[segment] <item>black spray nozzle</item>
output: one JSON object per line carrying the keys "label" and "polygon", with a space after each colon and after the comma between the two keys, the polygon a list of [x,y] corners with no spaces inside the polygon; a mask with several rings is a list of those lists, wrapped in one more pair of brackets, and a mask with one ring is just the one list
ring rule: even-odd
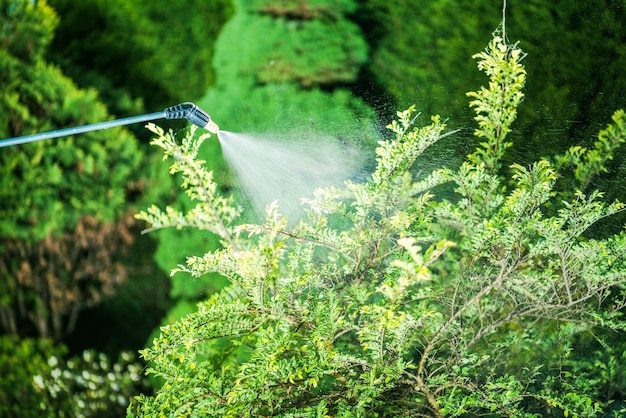
{"label": "black spray nozzle", "polygon": [[209,115],[195,104],[190,102],[187,102],[164,109],[166,119],[176,119],[185,118],[195,125],[201,128],[206,129],[215,134],[219,133],[219,128],[217,124],[214,123]]}

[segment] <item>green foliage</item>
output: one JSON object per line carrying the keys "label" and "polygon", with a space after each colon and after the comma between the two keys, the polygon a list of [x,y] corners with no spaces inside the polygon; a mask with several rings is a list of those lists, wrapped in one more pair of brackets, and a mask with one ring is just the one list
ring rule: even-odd
{"label": "green foliage", "polygon": [[[185,225],[179,224],[176,229],[166,229],[158,231],[158,237],[161,244],[156,252],[155,257],[160,267],[165,271],[169,271],[170,267],[182,261],[181,257],[201,245],[205,248],[216,248],[220,245],[214,238],[206,234],[199,225]],[[191,300],[193,306],[196,302],[224,286],[224,280],[216,274],[212,280],[206,281],[195,280],[189,275],[182,274],[171,278],[171,286],[170,297],[177,302],[173,310],[167,317],[178,319],[176,312],[178,306],[187,306]],[[158,228],[169,225],[182,217],[181,211],[186,210],[197,212],[205,210],[199,206],[194,207],[193,200],[189,194],[177,200],[176,204],[166,208],[166,212],[170,218],[167,225],[154,225]],[[189,154],[185,158],[190,159],[192,155],[197,155],[200,143],[204,142],[204,137],[202,136],[198,139],[197,148],[185,150]],[[163,136],[163,130],[153,124],[149,124],[148,129]],[[209,190],[199,189],[195,191],[201,195],[210,192],[210,196],[215,196],[216,190]],[[161,212],[154,205],[148,212],[157,214]],[[189,136],[195,135],[196,128],[192,127]],[[150,222],[151,218],[139,218]],[[189,226],[197,226],[197,228],[189,228]],[[188,146],[192,142],[186,142]]]}
{"label": "green foliage", "polygon": [[[170,403],[179,414],[191,407],[195,414],[219,415],[227,412],[208,397],[199,410],[194,401],[187,405],[188,396],[169,398],[168,389],[176,391],[179,383],[201,384],[204,367],[210,363],[222,369],[223,377],[209,377],[223,395],[232,389],[231,415],[266,414],[265,406],[254,400],[287,393],[296,398],[309,398],[308,392],[319,387],[343,386],[355,392],[350,402],[360,399],[359,390],[375,376],[351,372],[344,378],[338,373],[347,366],[361,368],[360,351],[343,353],[334,346],[335,335],[350,332],[351,338],[340,338],[335,342],[340,348],[352,339],[362,338],[364,345],[376,345],[378,324],[382,317],[392,319],[395,308],[389,312],[379,307],[373,296],[374,288],[367,278],[374,266],[367,266],[369,252],[361,249],[373,240],[385,248],[395,241],[397,228],[421,216],[418,206],[397,219],[382,217],[381,225],[370,216],[370,210],[392,211],[397,198],[404,200],[406,196],[393,196],[391,187],[382,187],[386,191],[384,200],[375,195],[376,186],[395,184],[405,171],[393,169],[394,163],[381,155],[381,164],[371,185],[352,185],[355,194],[363,198],[363,207],[351,212],[342,202],[332,202],[332,196],[320,196],[317,211],[311,211],[312,225],[302,223],[292,232],[294,240],[293,259],[282,270],[279,258],[285,260],[291,258],[284,251],[289,237],[285,235],[286,219],[280,217],[274,208],[270,208],[266,226],[245,225],[235,229],[230,226],[232,210],[218,202],[210,211],[208,217],[222,219],[211,228],[224,240],[227,249],[189,260],[188,267],[180,267],[195,276],[216,270],[232,281],[233,285],[199,306],[200,310],[184,319],[209,324],[207,329],[179,322],[163,329],[163,334],[155,340],[155,354],[164,343],[168,347],[175,339],[182,344],[164,357],[151,354],[149,349],[144,354],[157,370],[164,366],[177,376],[176,363],[181,361],[190,367],[175,383],[165,377],[164,390],[155,404],[146,404],[144,414],[151,415],[161,402]],[[327,237],[319,237],[328,221],[324,209],[340,210],[355,226],[367,221],[367,228],[362,228],[363,237],[329,232]],[[179,148],[171,136],[162,134],[154,141],[179,162],[191,162],[196,149],[187,142]],[[435,119],[432,125],[409,135],[411,143],[422,150],[441,135],[443,125]],[[174,219],[184,219],[170,210],[160,211],[152,209],[141,216],[157,226],[171,225]],[[343,276],[352,272],[361,285],[341,295],[331,284],[340,282]],[[266,388],[262,375],[267,370],[278,381],[293,382],[283,390]],[[206,178],[208,174],[193,163],[184,179],[193,188],[194,178]],[[444,251],[447,244],[442,242],[424,259],[415,263],[430,263]],[[210,342],[198,353],[189,350],[194,346],[193,340],[218,340],[219,351]],[[343,244],[350,248],[317,255],[317,248],[334,247]],[[183,340],[189,326],[203,333]],[[313,267],[320,255],[327,259],[319,272]],[[361,309],[352,299],[357,296],[370,302]],[[398,365],[390,366],[391,371],[404,367],[402,359],[396,358]],[[365,353],[376,358],[379,352],[376,346]],[[227,340],[242,334],[246,335],[241,342]],[[342,306],[349,309],[348,318],[341,314]],[[258,236],[258,247],[255,239],[244,239],[245,235]],[[283,334],[290,327],[301,332]],[[402,326],[407,326],[408,319],[398,318]],[[415,158],[420,152],[414,152],[406,158]],[[324,204],[335,204],[334,208],[323,208]],[[203,188],[213,194],[214,186]],[[219,318],[228,318],[227,323],[220,323]],[[251,360],[242,365],[239,358]],[[249,345],[256,345],[259,351],[254,351]],[[277,404],[266,408],[282,408]],[[362,329],[369,323],[371,330]],[[405,185],[418,188],[424,185]]]}
{"label": "green foliage", "polygon": [[0,415],[5,416],[36,417],[42,415],[38,407],[43,398],[36,390],[33,384],[33,376],[39,373],[51,372],[51,367],[48,363],[48,358],[54,357],[58,358],[65,354],[63,347],[55,347],[50,339],[33,340],[29,339],[21,340],[14,336],[1,336],[0,341],[0,369],[3,377],[0,381]]}
{"label": "green foliage", "polygon": [[[526,102],[519,107],[520,119],[517,125],[515,147],[507,153],[507,162],[520,161],[530,162],[544,155],[563,152],[573,145],[587,146],[598,128],[616,108],[623,107],[626,84],[622,69],[626,66],[626,56],[624,48],[626,11],[619,2],[608,0],[571,1],[558,3],[544,0],[532,0],[523,2],[508,2],[506,11],[507,37],[519,40],[530,57],[525,64],[529,77]],[[371,59],[366,66],[364,83],[375,83],[397,108],[417,102],[417,109],[425,113],[444,112],[459,127],[469,126],[471,122],[466,103],[461,98],[463,93],[477,88],[479,81],[468,57],[483,44],[483,35],[497,26],[502,17],[501,9],[491,1],[473,1],[460,8],[455,0],[426,0],[418,3],[405,0],[365,0],[357,16],[371,46]],[[613,176],[612,181],[616,198],[622,186],[616,187]],[[459,154],[464,155],[467,150],[459,145]],[[602,188],[609,189],[612,183],[607,181]],[[618,169],[623,173],[623,163]]]}
{"label": "green foliage", "polygon": [[[467,93],[466,95],[475,99],[469,102],[477,114],[476,121],[479,127],[473,135],[488,142],[481,142],[476,152],[468,157],[475,165],[484,162],[488,170],[494,171],[500,168],[498,163],[504,155],[507,148],[511,147],[514,143],[504,140],[511,131],[511,126],[517,116],[517,108],[524,96],[522,92],[525,83],[526,73],[521,63],[521,50],[517,48],[510,48],[497,36],[485,52],[475,54],[473,58],[479,59],[478,68],[486,73],[490,79],[489,88],[482,87],[479,91]],[[494,114],[493,110],[497,108],[498,112]]]}
{"label": "green foliage", "polygon": [[[214,62],[215,68],[219,69],[218,78],[219,85],[233,84],[235,80],[248,85],[274,83],[294,83],[305,88],[322,85],[331,85],[355,81],[361,66],[367,60],[367,46],[361,35],[358,26],[340,15],[331,19],[317,18],[304,18],[298,15],[296,11],[281,13],[272,9],[271,13],[256,9],[247,13],[237,13],[225,26],[217,42]],[[249,42],[253,38],[257,42]]]}
{"label": "green foliage", "polygon": [[[596,416],[611,400],[601,396],[604,366],[590,367],[567,348],[584,338],[604,339],[596,330],[618,333],[626,331],[622,315],[626,304],[625,233],[597,241],[584,235],[590,226],[625,209],[624,203],[604,203],[599,192],[560,195],[556,188],[559,177],[556,167],[544,158],[529,166],[513,165],[509,178],[491,171],[502,162],[504,140],[516,111],[525,79],[519,49],[495,36],[484,54],[478,54],[479,66],[490,76],[490,88],[471,94],[484,144],[457,170],[441,169],[421,177],[411,173],[411,166],[424,151],[447,134],[439,117],[433,117],[429,126],[415,127],[414,108],[398,114],[398,120],[388,126],[396,135],[377,149],[377,168],[366,182],[317,190],[305,218],[292,227],[274,204],[268,207],[265,223],[235,225],[237,209],[218,192],[209,172],[196,160],[199,143],[189,136],[179,146],[171,135],[155,128],[155,141],[173,161],[172,170],[183,172],[183,186],[199,205],[186,213],[152,208],[139,216],[155,227],[195,225],[218,234],[225,248],[190,257],[172,273],[183,271],[199,278],[216,271],[231,281],[229,286],[198,305],[199,310],[162,329],[161,335],[141,354],[150,364],[148,371],[165,381],[154,397],[140,396],[128,416],[180,415],[191,416],[397,416]],[[455,198],[434,200],[430,190],[448,180],[455,185]],[[597,359],[614,365],[621,354],[617,350]],[[571,162],[591,171],[594,161],[582,158]],[[605,130],[622,135],[616,125]],[[544,208],[557,207],[554,214]]]}
{"label": "green foliage", "polygon": [[0,46],[9,54],[23,61],[32,62],[42,58],[53,37],[53,33],[58,23],[58,18],[55,12],[47,5],[46,1],[39,1],[35,2],[23,0],[14,1],[2,0],[0,6],[2,23],[0,35]]}
{"label": "green foliage", "polygon": [[334,87],[339,84],[355,82],[361,67],[367,58],[367,46],[361,35],[359,28],[346,17],[346,13],[354,9],[355,3],[347,0],[337,4],[326,1],[287,2],[263,0],[255,2],[242,2],[231,20],[225,25],[216,43],[214,62],[217,79],[216,87],[210,89],[201,103],[220,124],[230,123],[227,129],[235,131],[274,132],[312,131],[329,135],[356,136],[350,131],[366,129],[374,114],[360,101],[351,97],[347,91]]}
{"label": "green foliage", "polygon": [[42,339],[37,340],[29,339],[20,340],[11,336],[2,336],[0,340],[0,368],[3,377],[0,383],[0,415],[5,416],[34,417],[46,416],[65,417],[111,417],[120,416],[129,403],[129,394],[139,389],[137,382],[142,369],[132,354],[122,353],[118,361],[113,364],[105,355],[90,351],[84,351],[81,356],[68,359],[65,346],[54,346],[50,340]]}
{"label": "green foliage", "polygon": [[[354,97],[342,85],[356,82],[361,66],[367,58],[367,47],[358,27],[348,19],[347,14],[355,10],[356,3],[351,0],[336,2],[318,0],[298,2],[260,0],[252,2],[236,2],[236,13],[224,27],[217,40],[214,61],[216,82],[198,102],[223,129],[235,132],[280,133],[282,137],[309,138],[313,144],[328,137],[360,147],[367,146],[375,147],[376,135],[373,125],[375,114],[364,102]],[[161,244],[155,258],[162,267],[184,262],[184,256],[199,248],[219,248],[217,240],[203,232],[185,229],[180,231],[160,231],[156,234]],[[200,150],[200,157],[210,162],[222,192],[228,190],[239,192],[234,177],[221,158],[221,151],[218,141],[206,141]],[[172,295],[187,298],[204,298],[208,292],[222,287],[223,281],[217,278],[206,281],[192,281],[189,275],[181,273],[173,278]],[[176,209],[181,210],[194,206],[184,197],[177,200]]]}
{"label": "green foliage", "polygon": [[[335,88],[336,84],[355,82],[361,67],[367,58],[367,46],[357,26],[344,15],[356,6],[351,0],[337,4],[325,1],[300,2],[296,3],[264,0],[240,5],[232,19],[226,24],[217,41],[214,62],[218,84],[209,90],[199,103],[209,111],[215,120],[229,130],[242,132],[277,132],[299,135],[304,132],[346,137],[350,140],[367,137],[373,133],[371,127],[374,114],[363,102],[351,96],[347,90]],[[360,135],[360,131],[366,131],[369,135]]]}
{"label": "green foliage", "polygon": [[392,109],[416,103],[418,110],[428,114],[443,112],[457,125],[465,125],[470,122],[471,114],[463,97],[464,93],[481,85],[473,64],[468,58],[484,44],[484,34],[492,31],[501,18],[498,8],[490,1],[474,1],[460,8],[454,0],[423,1],[419,3],[403,0],[368,0],[363,2],[357,15],[371,48],[371,58],[366,67],[366,82],[379,84],[389,99]]}
{"label": "green foliage", "polygon": [[[108,131],[24,145],[19,147],[3,148],[0,153],[1,169],[0,191],[1,208],[0,235],[26,239],[40,239],[54,232],[58,232],[75,226],[81,214],[91,215],[104,220],[111,220],[118,216],[126,200],[126,188],[137,174],[138,166],[142,156],[133,137],[123,129],[113,129]],[[21,97],[22,103],[1,103],[2,108],[12,107],[8,114],[22,113],[22,130],[8,130],[5,123],[3,132],[17,135],[49,130],[66,124],[75,125],[105,120],[107,115],[103,106],[95,101],[95,93],[78,90],[54,68],[40,65],[22,72],[22,83],[15,87],[16,92],[6,91],[2,92],[2,98]],[[32,88],[41,97],[28,97],[22,90]],[[32,105],[23,103],[30,99],[39,100]],[[41,118],[37,111],[43,111],[47,117]]]}
{"label": "green foliage", "polygon": [[153,206],[144,214],[137,218],[151,223],[153,230],[173,226],[178,228],[191,227],[209,231],[222,238],[227,240],[231,237],[227,233],[234,219],[240,214],[240,210],[232,207],[232,198],[224,198],[217,193],[217,186],[213,179],[213,173],[202,170],[201,168],[204,161],[196,159],[201,144],[208,135],[203,135],[194,141],[194,134],[197,128],[192,126],[190,133],[183,139],[181,148],[171,141],[171,135],[165,136],[164,130],[153,124],[149,124],[148,129],[158,135],[157,139],[153,140],[153,144],[163,149],[165,158],[171,158],[175,161],[170,168],[170,174],[182,173],[185,191],[190,200],[200,202],[185,215],[169,205],[164,212]]}
{"label": "green foliage", "polygon": [[573,170],[573,179],[578,189],[585,190],[597,175],[608,172],[607,165],[621,145],[626,141],[626,118],[623,110],[618,110],[613,114],[612,119],[613,123],[608,125],[606,129],[600,131],[597,141],[595,141],[590,149],[580,146],[573,146],[568,149],[566,153],[558,157],[556,161],[557,166],[566,167],[571,167]]}
{"label": "green foliage", "polygon": [[142,104],[149,109],[157,109],[200,97],[214,81],[214,75],[210,65],[214,51],[214,41],[222,26],[233,11],[229,1],[177,0],[162,2],[92,0],[80,2],[68,0],[51,0],[50,3],[60,15],[61,22],[51,49],[51,58],[80,85],[98,88],[114,113],[139,113]]}
{"label": "green foliage", "polygon": [[[126,272],[119,264],[119,249],[133,240],[128,232],[129,224],[119,224],[129,209],[129,203],[141,193],[143,183],[139,179],[144,153],[138,148],[136,139],[126,130],[118,128],[0,149],[0,323],[4,331],[12,334],[49,336],[58,339],[72,332],[80,311],[98,304],[104,296],[111,297],[117,285],[126,278]],[[3,48],[0,48],[0,138],[8,138],[109,120],[110,116],[95,90],[81,90],[56,67],[44,60],[58,17],[45,1],[1,1],[0,23]]]}
{"label": "green foliage", "polygon": [[[120,215],[126,199],[127,186],[136,178],[142,154],[138,149],[136,141],[127,131],[118,128],[84,135],[3,148],[0,155],[0,236],[32,240],[39,240],[54,232],[59,233],[64,230],[73,228],[81,215],[91,215],[101,220],[112,220]],[[109,116],[93,90],[80,90],[56,68],[42,61],[40,52],[27,59],[10,53],[15,48],[0,51],[0,73],[4,79],[0,88],[0,136],[6,138],[107,120]],[[41,25],[38,29],[50,31],[47,36],[32,32],[28,25],[19,25],[14,28],[25,31],[15,33],[14,39],[38,39],[45,39],[52,36],[53,26],[46,23],[53,20],[51,10],[45,6],[45,2],[38,2],[36,8],[26,1],[12,2],[16,10],[23,10],[28,17],[22,20],[26,22],[35,21]],[[2,19],[1,24],[8,28],[12,21],[11,15]],[[6,10],[13,9],[7,5]]]}

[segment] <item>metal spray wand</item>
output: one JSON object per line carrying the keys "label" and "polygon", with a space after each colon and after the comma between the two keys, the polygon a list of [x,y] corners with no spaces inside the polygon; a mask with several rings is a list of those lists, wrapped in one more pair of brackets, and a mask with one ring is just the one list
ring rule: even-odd
{"label": "metal spray wand", "polygon": [[165,109],[164,111],[113,120],[75,127],[56,130],[35,134],[0,140],[0,148],[43,140],[67,136],[114,127],[161,119],[180,119],[185,118],[195,125],[201,128],[206,129],[212,133],[216,134],[220,131],[218,125],[214,123],[206,112],[193,103],[189,102],[185,102]]}

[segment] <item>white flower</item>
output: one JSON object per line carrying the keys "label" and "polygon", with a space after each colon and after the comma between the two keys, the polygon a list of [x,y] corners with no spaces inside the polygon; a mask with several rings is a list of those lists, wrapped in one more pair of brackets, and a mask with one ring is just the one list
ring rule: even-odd
{"label": "white flower", "polygon": [[35,375],[33,378],[33,380],[36,386],[41,389],[45,389],[43,388],[45,387],[43,379],[41,375]]}

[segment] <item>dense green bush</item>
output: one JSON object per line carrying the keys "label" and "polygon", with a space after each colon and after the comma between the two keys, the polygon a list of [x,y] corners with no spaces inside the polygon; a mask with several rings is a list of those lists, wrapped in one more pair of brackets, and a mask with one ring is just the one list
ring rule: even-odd
{"label": "dense green bush", "polygon": [[[22,239],[39,240],[54,232],[59,233],[76,225],[81,215],[91,215],[101,220],[111,221],[121,215],[128,190],[132,182],[137,180],[139,164],[144,154],[138,149],[136,139],[122,128],[87,133],[83,135],[4,148],[0,152],[0,237],[8,236]],[[110,118],[105,107],[94,90],[81,90],[57,68],[44,60],[44,55],[58,19],[53,11],[43,1],[35,3],[23,0],[0,3],[4,13],[0,24],[11,31],[3,31],[5,48],[1,49],[0,70],[3,79],[0,85],[0,137],[5,138],[31,134],[60,128],[104,121]]]}
{"label": "dense green bush", "polygon": [[[360,100],[352,96],[343,86],[357,81],[359,72],[367,57],[367,45],[357,25],[348,19],[347,14],[356,9],[355,2],[348,0],[338,3],[330,1],[308,1],[296,3],[272,0],[263,0],[254,2],[237,2],[236,13],[223,29],[217,41],[214,62],[216,73],[216,86],[209,89],[200,103],[224,129],[236,132],[275,133],[280,132],[282,136],[297,135],[307,132],[312,135],[341,137],[349,141],[362,141],[373,136],[374,112]],[[203,155],[212,160],[217,152],[214,148]]]}
{"label": "dense green bush", "polygon": [[[116,286],[126,277],[114,254],[133,239],[126,232],[127,225],[116,225],[128,210],[131,196],[141,190],[139,177],[144,154],[137,146],[137,140],[127,130],[116,128],[81,135],[0,148],[0,323],[6,332],[24,335],[60,338],[72,329],[79,311],[96,304],[104,295],[111,296]],[[3,47],[0,51],[0,137],[7,138],[104,121],[111,118],[94,90],[81,90],[56,67],[45,61],[45,54],[58,20],[54,12],[44,1],[37,2],[21,1],[0,1]]]}
{"label": "dense green bush", "polygon": [[[160,197],[171,181],[161,163],[151,164],[134,137],[125,129],[116,128],[0,149],[0,326],[4,332],[26,336],[42,336],[59,340],[68,337],[79,323],[78,314],[112,297],[133,269],[128,256],[122,266],[122,253],[129,248],[134,238],[130,229],[135,223],[129,210],[142,196],[149,184],[159,184],[162,188],[149,188],[152,200]],[[0,139],[105,121],[111,118],[95,90],[81,90],[57,68],[45,60],[58,19],[56,13],[43,1],[0,1],[0,120]]]}
{"label": "dense green bush", "polygon": [[71,0],[50,0],[51,6],[59,13],[61,21],[49,54],[52,60],[60,65],[66,73],[81,86],[97,88],[113,113],[119,116],[147,111],[155,111],[174,104],[199,98],[214,81],[214,73],[211,67],[215,40],[223,24],[232,13],[231,1],[225,0],[175,0],[164,2],[90,0],[78,2]]}
{"label": "dense green bush", "polygon": [[[520,49],[496,36],[484,52],[476,55],[479,68],[489,76],[489,85],[469,94],[476,114],[478,147],[458,169],[443,168],[418,175],[411,173],[412,164],[428,147],[450,134],[438,116],[419,128],[413,108],[398,113],[398,119],[387,126],[396,136],[379,144],[376,171],[363,183],[347,182],[344,188],[320,188],[309,202],[308,215],[292,227],[276,205],[269,205],[265,223],[237,224],[238,210],[231,197],[222,196],[210,173],[197,158],[203,137],[186,136],[179,145],[171,135],[154,126],[155,143],[172,161],[171,171],[182,174],[184,188],[198,205],[183,214],[170,206],[163,211],[154,206],[139,216],[156,228],[192,226],[217,235],[224,248],[189,258],[173,272],[184,271],[201,280],[208,273],[218,273],[229,279],[231,285],[199,304],[199,310],[166,327],[142,355],[150,364],[148,371],[165,381],[154,397],[140,396],[128,416],[181,415],[204,416],[395,416],[595,416],[626,393],[606,393],[614,377],[606,379],[602,365],[589,367],[593,352],[577,353],[584,340],[610,345],[612,336],[625,333],[626,279],[626,233],[595,240],[585,236],[590,226],[625,209],[623,202],[604,203],[600,191],[558,193],[559,169],[574,166],[584,182],[608,161],[625,138],[625,115],[619,110],[591,149],[571,149],[556,165],[543,158],[530,165],[514,164],[509,177],[500,174],[526,77]],[[594,358],[612,371],[623,354],[618,349]],[[454,184],[455,195],[436,199],[433,195],[444,181]]]}
{"label": "dense green bush", "polygon": [[256,85],[272,83],[293,83],[305,88],[324,85],[333,87],[340,83],[356,81],[361,67],[367,59],[367,45],[358,26],[347,18],[346,14],[356,8],[354,1],[344,1],[338,4],[332,1],[307,1],[296,3],[271,0],[251,2],[238,1],[236,13],[226,25],[217,42],[214,63],[219,85],[224,86],[245,84],[249,90]]}
{"label": "dense green bush", "polygon": [[351,96],[347,90],[340,87],[346,83],[356,83],[361,68],[367,58],[367,46],[357,25],[351,22],[346,15],[356,8],[355,2],[348,0],[339,3],[328,1],[308,1],[295,3],[271,0],[252,2],[237,2],[236,14],[224,27],[217,41],[214,62],[216,73],[216,86],[210,89],[200,103],[224,129],[236,132],[258,132],[280,133],[285,135],[309,132],[355,140],[363,131],[371,136],[374,114],[363,102]]}

